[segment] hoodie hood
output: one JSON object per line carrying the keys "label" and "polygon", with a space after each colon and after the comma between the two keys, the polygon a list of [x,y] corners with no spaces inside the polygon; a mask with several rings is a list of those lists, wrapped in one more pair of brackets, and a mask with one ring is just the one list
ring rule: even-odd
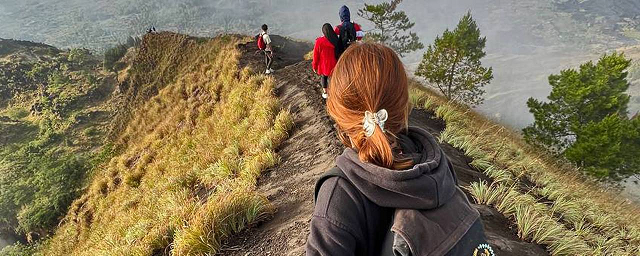
{"label": "hoodie hood", "polygon": [[344,5],[340,8],[339,13],[339,15],[341,22],[350,21],[351,21],[350,16],[350,12],[349,8],[345,5]]}
{"label": "hoodie hood", "polygon": [[359,160],[358,153],[349,147],[337,159],[337,165],[345,174],[351,183],[370,200],[378,205],[384,207],[423,210],[433,209],[441,206],[454,196],[456,192],[456,178],[450,163],[434,137],[426,131],[420,128],[410,127],[407,134],[398,135],[398,142],[403,150],[402,156],[412,158],[415,164],[412,168],[404,170],[394,170],[382,167],[369,163],[364,163]]}

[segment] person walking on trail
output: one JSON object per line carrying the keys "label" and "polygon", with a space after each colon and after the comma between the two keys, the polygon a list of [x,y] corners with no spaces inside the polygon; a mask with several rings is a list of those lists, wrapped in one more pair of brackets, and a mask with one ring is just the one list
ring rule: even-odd
{"label": "person walking on trail", "polygon": [[357,41],[361,41],[364,36],[364,33],[361,28],[359,24],[351,22],[350,12],[349,8],[344,4],[339,10],[339,16],[342,23],[335,27],[334,31],[339,37],[342,44],[343,51],[345,50],[352,44]]}
{"label": "person walking on trail", "polygon": [[268,30],[268,26],[264,23],[261,28],[262,30],[259,34],[257,38],[257,44],[259,49],[263,52],[265,56],[265,60],[266,68],[265,74],[270,74],[274,72],[274,71],[271,67],[273,60],[273,53],[270,36],[269,37]]}
{"label": "person walking on trail", "polygon": [[322,28],[323,36],[317,38],[314,46],[312,66],[313,70],[321,77],[322,96],[325,100],[327,98],[327,94],[326,90],[329,83],[329,78],[331,75],[336,64],[339,52],[338,50],[341,46],[339,39],[333,30],[331,24],[325,23]]}
{"label": "person walking on trail", "polygon": [[346,255],[473,255],[494,254],[491,246],[487,244],[479,212],[472,207],[463,191],[457,186],[457,179],[451,163],[433,135],[421,128],[408,126],[409,106],[407,76],[400,59],[391,48],[379,44],[364,43],[353,45],[346,50],[336,65],[328,91],[327,111],[337,125],[338,136],[346,149],[336,159],[336,166],[321,176],[315,187],[315,205],[306,246],[306,256],[325,255],[341,256]]}

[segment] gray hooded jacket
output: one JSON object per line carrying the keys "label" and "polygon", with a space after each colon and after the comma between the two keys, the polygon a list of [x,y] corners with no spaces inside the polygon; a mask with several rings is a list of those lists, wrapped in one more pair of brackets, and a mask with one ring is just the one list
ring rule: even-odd
{"label": "gray hooded jacket", "polygon": [[[321,186],[311,222],[311,231],[307,243],[307,255],[395,255],[449,255],[457,244],[466,246],[457,246],[456,251],[471,255],[475,246],[485,240],[478,212],[471,206],[463,192],[456,185],[457,181],[452,166],[431,134],[419,128],[409,128],[408,134],[398,136],[398,140],[403,150],[403,156],[411,158],[416,163],[412,168],[405,170],[393,170],[360,161],[357,152],[348,148],[337,159],[337,164],[348,180],[337,177],[327,179]],[[463,238],[468,233],[474,233],[474,237]],[[387,234],[390,229],[395,237],[390,238]],[[470,232],[471,226],[477,226],[476,231]],[[391,247],[389,240],[394,240]]]}

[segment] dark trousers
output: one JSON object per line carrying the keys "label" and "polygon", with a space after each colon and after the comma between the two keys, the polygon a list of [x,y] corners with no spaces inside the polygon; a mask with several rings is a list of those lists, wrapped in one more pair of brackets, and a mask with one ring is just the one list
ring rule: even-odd
{"label": "dark trousers", "polygon": [[329,81],[329,77],[324,75],[321,75],[321,83],[322,87],[326,89],[328,87]]}
{"label": "dark trousers", "polygon": [[273,60],[273,56],[271,51],[263,51],[265,55],[265,59],[266,69],[271,69],[272,62]]}

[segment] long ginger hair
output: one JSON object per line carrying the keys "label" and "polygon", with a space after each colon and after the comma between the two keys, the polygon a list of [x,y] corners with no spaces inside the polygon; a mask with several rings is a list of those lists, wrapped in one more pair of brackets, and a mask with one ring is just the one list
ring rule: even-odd
{"label": "long ginger hair", "polygon": [[[340,58],[334,70],[328,90],[327,110],[329,114],[336,123],[339,131],[339,137],[344,145],[357,151],[361,161],[392,169],[404,169],[413,165],[410,160],[401,158],[393,152],[398,152],[399,147],[396,142],[396,135],[407,130],[409,116],[407,76],[402,62],[393,50],[380,44],[369,43],[353,44],[346,50]],[[363,121],[366,110],[375,113],[385,108],[388,113],[388,118],[384,124],[384,133],[377,124],[373,136],[367,137],[363,128]]]}

